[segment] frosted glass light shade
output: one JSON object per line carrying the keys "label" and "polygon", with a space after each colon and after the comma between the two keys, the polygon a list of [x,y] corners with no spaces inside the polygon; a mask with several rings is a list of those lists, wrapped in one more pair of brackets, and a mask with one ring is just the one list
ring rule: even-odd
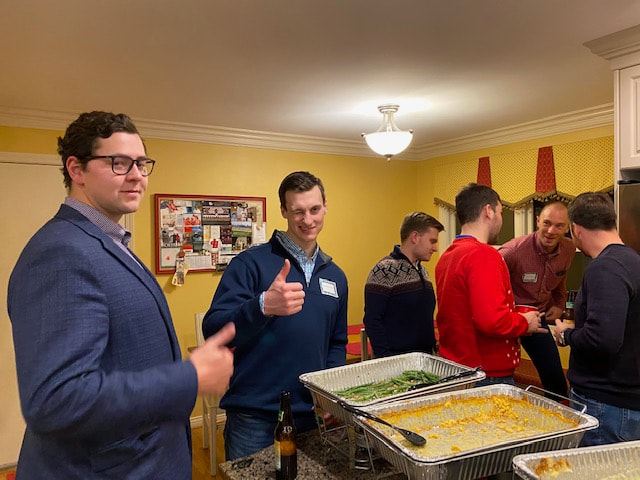
{"label": "frosted glass light shade", "polygon": [[390,157],[403,151],[408,147],[412,140],[412,132],[408,131],[384,131],[382,132],[377,132],[365,135],[365,141],[372,150],[378,154],[386,157]]}
{"label": "frosted glass light shade", "polygon": [[389,161],[392,156],[402,152],[407,148],[411,141],[413,132],[412,130],[404,131],[400,130],[395,123],[393,115],[399,109],[398,105],[382,105],[377,108],[383,115],[383,121],[381,126],[377,132],[362,135],[369,147],[376,153],[386,157]]}

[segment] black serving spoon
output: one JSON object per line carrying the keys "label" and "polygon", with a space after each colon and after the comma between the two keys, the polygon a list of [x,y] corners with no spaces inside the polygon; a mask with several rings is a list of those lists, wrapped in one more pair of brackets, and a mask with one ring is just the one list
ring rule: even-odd
{"label": "black serving spoon", "polygon": [[481,370],[480,366],[474,369],[465,371],[445,377],[439,379],[431,382],[422,383],[414,385],[409,387],[407,391],[412,391],[429,386],[443,383],[465,377],[470,376]]}
{"label": "black serving spoon", "polygon": [[399,432],[403,437],[416,446],[421,446],[426,443],[426,439],[422,436],[409,430],[396,426],[395,426],[371,413],[351,406],[343,402],[339,402],[344,409],[350,412],[367,418],[387,426]]}

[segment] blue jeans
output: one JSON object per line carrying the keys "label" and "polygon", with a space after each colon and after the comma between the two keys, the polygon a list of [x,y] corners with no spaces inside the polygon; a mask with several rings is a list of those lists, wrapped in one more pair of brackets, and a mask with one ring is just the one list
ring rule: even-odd
{"label": "blue jeans", "polygon": [[[582,439],[580,446],[588,446],[599,445],[636,440],[640,440],[640,410],[635,410],[617,407],[598,401],[577,393],[572,388],[570,393],[571,399],[586,405],[586,413],[598,419],[599,423],[599,427],[592,430],[586,431]],[[572,402],[571,406],[576,409],[581,409],[581,406]]]}
{"label": "blue jeans", "polygon": [[483,380],[479,381],[475,384],[476,387],[492,385],[501,384],[506,384],[510,385],[515,386],[515,382],[512,376],[504,376],[502,377],[487,377]]}
{"label": "blue jeans", "polygon": [[[226,460],[233,460],[250,455],[263,449],[273,444],[274,440],[274,432],[277,422],[277,414],[274,414],[273,420],[269,420],[262,417],[245,413],[234,411],[226,411],[226,421],[224,429],[224,441]],[[317,427],[314,415],[310,415],[300,418],[294,418],[298,434]]]}

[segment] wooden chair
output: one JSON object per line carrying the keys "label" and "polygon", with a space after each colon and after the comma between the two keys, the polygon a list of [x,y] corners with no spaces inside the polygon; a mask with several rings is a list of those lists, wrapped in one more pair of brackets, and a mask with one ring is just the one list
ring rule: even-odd
{"label": "wooden chair", "polygon": [[355,325],[348,325],[348,337],[357,336],[357,340],[353,341],[349,340],[346,347],[347,356],[348,355],[359,357],[361,362],[373,357],[372,349],[363,324],[357,324]]}
{"label": "wooden chair", "polygon": [[[205,395],[201,395],[202,402],[203,436],[203,448],[208,448],[209,452],[211,471],[211,476],[215,478],[217,471],[216,446],[218,422],[218,417],[219,411],[222,412],[219,408],[219,402],[220,398],[218,395],[209,394]],[[205,340],[202,330],[202,324],[205,313],[197,313],[195,316],[195,322],[197,345],[199,346],[203,345]]]}

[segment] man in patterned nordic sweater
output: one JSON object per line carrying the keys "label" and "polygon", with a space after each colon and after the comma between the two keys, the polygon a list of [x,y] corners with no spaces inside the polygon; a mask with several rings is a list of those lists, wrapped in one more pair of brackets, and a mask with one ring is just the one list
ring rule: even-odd
{"label": "man in patterned nordic sweater", "polygon": [[426,270],[422,265],[421,261],[429,261],[433,253],[437,251],[438,233],[445,229],[438,220],[422,212],[412,212],[404,218],[400,231],[401,244],[395,246],[393,251],[377,263],[370,272],[365,287],[365,308],[364,323],[375,357],[381,357],[416,351],[431,353],[435,350],[436,342],[434,334],[433,317],[436,301],[433,286]]}

